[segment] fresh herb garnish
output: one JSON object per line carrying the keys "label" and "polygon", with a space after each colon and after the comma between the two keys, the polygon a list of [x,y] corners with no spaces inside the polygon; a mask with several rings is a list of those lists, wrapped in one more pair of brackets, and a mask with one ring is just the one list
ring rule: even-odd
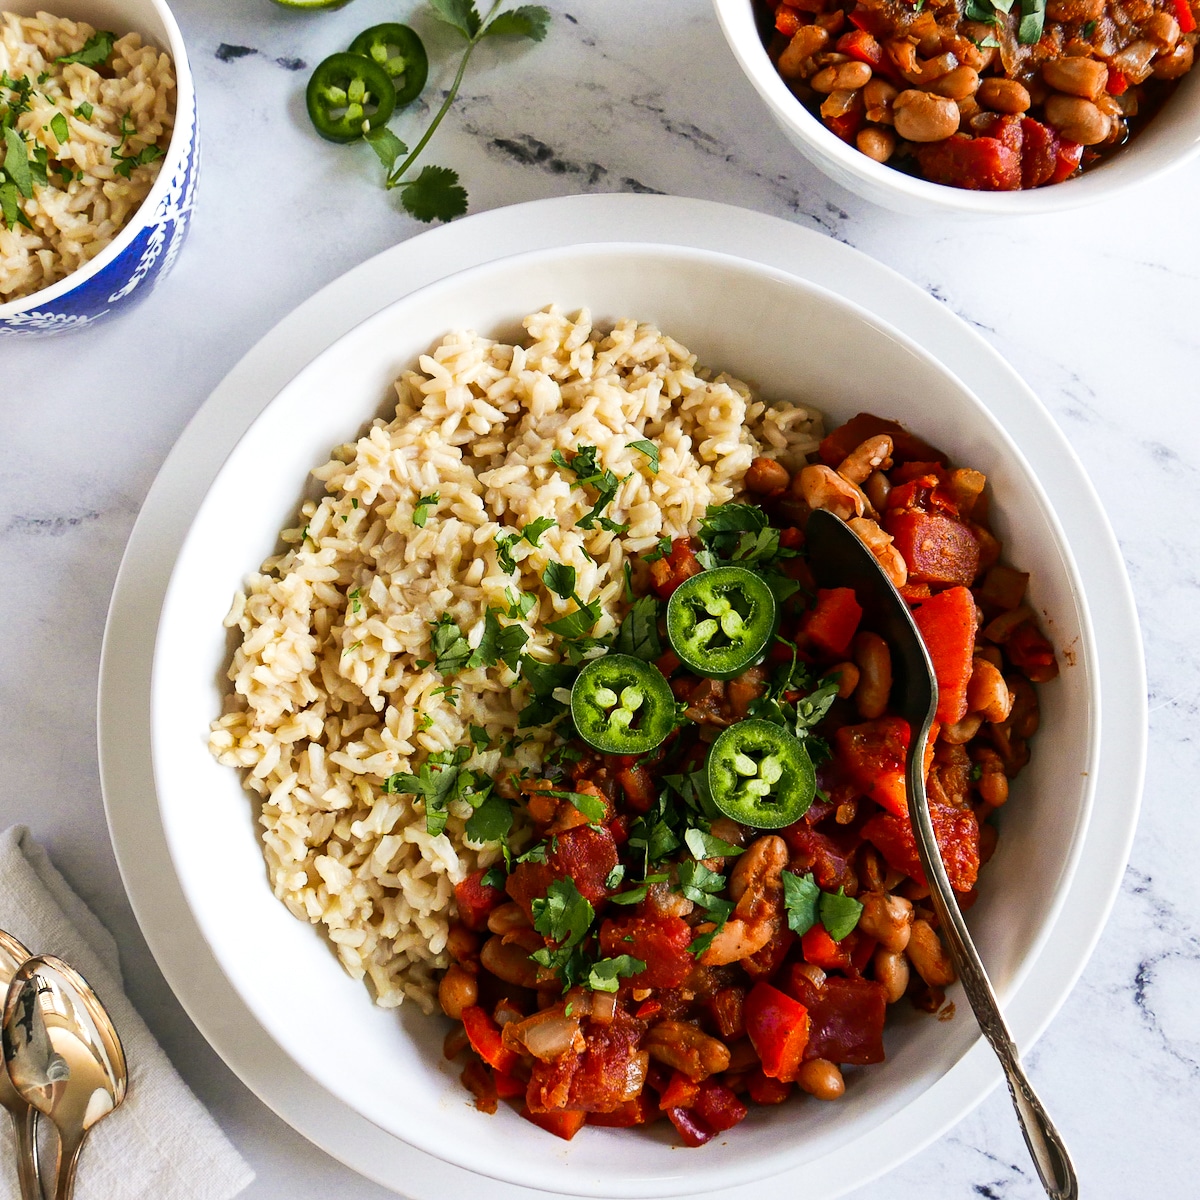
{"label": "fresh herb garnish", "polygon": [[651,441],[643,439],[626,443],[627,447],[637,450],[649,458],[649,470],[655,475],[659,473],[660,460],[658,447]]}
{"label": "fresh herb garnish", "polygon": [[684,842],[690,851],[697,860],[719,857],[731,857],[744,853],[742,849],[696,827],[687,828],[684,837]]}
{"label": "fresh herb garnish", "polygon": [[440,503],[440,493],[436,491],[434,493],[420,496],[414,509],[413,516],[413,524],[421,528],[425,527],[430,508]]}
{"label": "fresh herb garnish", "polygon": [[531,547],[540,548],[540,535],[557,523],[550,517],[538,517],[519,531],[503,530],[498,531],[495,537],[498,561],[502,569],[510,573],[516,570],[517,565],[511,549],[524,539]]}
{"label": "fresh herb garnish", "polygon": [[634,600],[632,607],[622,621],[612,645],[613,653],[627,654],[651,663],[662,655],[662,647],[658,632],[658,601],[650,594]]}
{"label": "fresh herb garnish", "polygon": [[77,105],[74,111],[76,116],[88,122],[92,118],[94,111],[93,105],[85,101]]}
{"label": "fresh herb garnish", "polygon": [[437,621],[432,623],[431,647],[434,654],[433,664],[438,672],[444,675],[456,673],[465,668],[473,652],[451,614],[447,612],[442,614]]}
{"label": "fresh herb garnish", "polygon": [[80,50],[72,54],[59,57],[54,62],[65,65],[75,63],[90,66],[97,66],[103,64],[111,54],[116,38],[114,33],[106,31],[98,31],[88,39]]}
{"label": "fresh herb garnish", "polygon": [[4,162],[4,169],[9,179],[26,199],[33,196],[33,177],[23,138],[14,127],[8,126],[4,130],[6,152]]}
{"label": "fresh herb garnish", "polygon": [[134,168],[147,165],[164,157],[165,152],[154,143],[146,146],[136,154],[126,156],[114,151],[112,157],[115,162],[114,173],[130,180]]}
{"label": "fresh herb garnish", "polygon": [[504,890],[507,874],[503,866],[497,863],[488,870],[481,878],[481,884],[486,887],[491,887]]}
{"label": "fresh herb garnish", "polygon": [[607,811],[606,806],[602,800],[593,795],[568,791],[546,790],[543,794],[559,799],[565,799],[592,823],[597,824],[603,821]]}
{"label": "fresh herb garnish", "polygon": [[68,141],[69,135],[69,129],[66,117],[61,112],[57,112],[52,118],[50,122],[50,129],[60,147]]}
{"label": "fresh herb garnish", "polygon": [[820,922],[835,942],[844,939],[857,925],[863,909],[863,904],[851,897],[845,896],[844,887],[839,887],[837,893],[822,892],[819,907]]}
{"label": "fresh herb garnish", "polygon": [[783,875],[784,901],[788,916],[788,927],[797,934],[803,935],[819,922],[834,941],[841,941],[857,926],[863,907],[859,901],[845,895],[843,887],[836,893],[825,892],[820,889],[811,873],[801,876],[785,871]]}
{"label": "fresh herb garnish", "polygon": [[643,559],[646,563],[650,563],[660,560],[670,553],[673,544],[670,536],[664,536],[659,541],[653,551],[645,555]]}
{"label": "fresh herb garnish", "polygon": [[646,969],[646,962],[626,954],[597,961],[591,965],[586,982],[592,991],[615,992],[619,989],[619,978],[637,975]]}
{"label": "fresh herb garnish", "polygon": [[399,189],[401,202],[406,211],[420,221],[448,221],[467,212],[468,198],[456,172],[445,167],[427,166],[413,178],[409,173],[456,99],[473,52],[480,42],[492,36],[518,37],[540,42],[546,35],[550,18],[548,10],[540,6],[524,6],[498,13],[499,0],[481,17],[472,0],[430,0],[433,15],[460,35],[466,44],[457,72],[441,106],[412,150],[385,126],[371,130],[365,136],[386,170],[385,188]]}
{"label": "fresh herb garnish", "polygon": [[421,766],[418,775],[403,773],[392,774],[385,782],[382,790],[388,794],[408,794],[417,796],[424,801],[427,831],[432,837],[441,834],[444,830],[448,816],[447,804],[458,784],[459,772],[453,765],[440,765],[428,760]]}
{"label": "fresh herb garnish", "polygon": [[1021,0],[1021,14],[1018,30],[1018,39],[1021,44],[1034,45],[1040,41],[1043,35],[1045,15],[1045,0]]}
{"label": "fresh herb garnish", "polygon": [[490,794],[480,805],[466,822],[465,831],[467,837],[477,843],[500,841],[506,837],[513,824],[513,813],[510,803],[498,795]]}

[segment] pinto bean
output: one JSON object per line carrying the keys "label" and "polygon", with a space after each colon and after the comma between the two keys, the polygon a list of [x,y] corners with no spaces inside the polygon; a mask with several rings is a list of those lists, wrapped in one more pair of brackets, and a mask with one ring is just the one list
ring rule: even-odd
{"label": "pinto bean", "polygon": [[858,926],[870,936],[875,938],[886,950],[898,953],[904,951],[909,942],[913,910],[911,902],[903,898],[880,891],[862,893],[859,898],[863,906]]}
{"label": "pinto bean", "polygon": [[980,105],[994,112],[1013,115],[1022,114],[1030,108],[1032,102],[1028,89],[1018,81],[992,77],[982,79],[975,96]]}
{"label": "pinto bean", "polygon": [[888,476],[881,471],[876,471],[866,481],[863,488],[872,505],[880,512],[885,511],[887,498],[891,489],[891,484]]}
{"label": "pinto bean", "polygon": [[529,957],[530,951],[517,943],[506,943],[500,935],[494,935],[484,945],[481,952],[481,961],[484,968],[503,982],[530,988],[536,987],[539,981],[539,968]]}
{"label": "pinto bean", "polygon": [[723,1042],[704,1033],[700,1029],[686,1021],[668,1020],[660,1022],[649,1030],[642,1044],[652,1058],[686,1075],[694,1081],[700,1081],[727,1069],[730,1063],[730,1051]]}
{"label": "pinto bean", "polygon": [[967,688],[967,703],[969,713],[979,713],[985,721],[996,723],[1007,719],[1012,708],[1014,698],[1000,670],[985,658],[976,656],[973,661],[972,673]]}
{"label": "pinto bean", "polygon": [[872,73],[870,65],[859,61],[854,60],[825,67],[810,79],[810,83],[814,90],[825,94],[840,90],[856,91],[862,88],[871,79]]}
{"label": "pinto bean", "polygon": [[816,1058],[802,1064],[797,1074],[796,1082],[802,1089],[820,1100],[829,1101],[838,1099],[844,1094],[845,1084],[840,1068],[834,1063],[826,1059]]}
{"label": "pinto bean", "polygon": [[868,517],[849,518],[848,525],[871,551],[894,586],[903,587],[907,581],[907,563],[894,544],[894,539],[874,520]]}
{"label": "pinto bean", "polygon": [[892,464],[893,440],[890,435],[882,434],[864,440],[839,463],[836,473],[857,486],[861,486],[874,471],[881,470],[889,470]]}
{"label": "pinto bean", "polygon": [[446,948],[451,957],[458,962],[464,962],[476,959],[479,953],[480,939],[478,935],[459,922],[451,923],[447,936]]}
{"label": "pinto bean", "polygon": [[892,109],[893,102],[900,90],[888,81],[878,77],[873,77],[863,90],[866,119],[876,124],[892,124],[894,119]]}
{"label": "pinto bean", "polygon": [[789,44],[780,55],[777,65],[780,75],[786,79],[798,78],[802,75],[805,62],[813,56],[823,50],[829,41],[829,35],[824,29],[816,25],[807,25],[799,28]]}
{"label": "pinto bean", "polygon": [[983,723],[983,715],[976,713],[969,713],[959,721],[942,726],[939,737],[943,741],[951,745],[964,745],[977,735]]}
{"label": "pinto bean", "polygon": [[979,72],[970,66],[961,65],[954,68],[934,81],[930,86],[929,90],[937,95],[950,98],[956,101],[962,101],[976,94],[980,84]]}
{"label": "pinto bean", "polygon": [[744,476],[744,486],[751,493],[764,496],[773,496],[782,492],[787,488],[790,478],[787,469],[777,462],[764,456],[754,458]]}
{"label": "pinto bean", "polygon": [[890,951],[881,945],[876,950],[873,957],[874,978],[883,986],[888,1004],[896,1003],[906,992],[910,978],[909,963],[903,952]]}
{"label": "pinto bean", "polygon": [[953,99],[933,95],[926,91],[912,89],[902,92],[896,97],[893,107],[897,134],[908,141],[922,143],[940,141],[952,135],[959,128],[960,114],[957,105]]}
{"label": "pinto bean", "polygon": [[1104,92],[1108,77],[1108,66],[1099,60],[1078,56],[1066,56],[1048,61],[1042,68],[1042,76],[1046,83],[1057,91],[1070,96],[1081,97],[1093,102]]}
{"label": "pinto bean", "polygon": [[868,503],[865,496],[857,486],[839,475],[831,468],[821,465],[807,465],[799,473],[799,489],[803,499],[811,509],[826,509],[845,520],[855,516],[860,517],[867,513]]}
{"label": "pinto bean", "polygon": [[853,693],[860,678],[859,668],[853,662],[843,662],[830,669],[822,678],[830,680],[836,677],[839,685],[837,694],[840,699],[848,699]]}
{"label": "pinto bean", "polygon": [[1046,120],[1062,137],[1086,145],[1095,145],[1104,141],[1110,134],[1112,127],[1112,118],[1105,114],[1091,101],[1078,97],[1053,94],[1047,98],[1045,105]]}
{"label": "pinto bean", "polygon": [[867,631],[861,631],[855,637],[852,646],[854,659],[859,669],[860,677],[854,696],[858,712],[864,719],[873,720],[882,716],[886,710],[892,684],[892,671],[890,650],[885,640],[878,635]]}
{"label": "pinto bean", "polygon": [[973,751],[972,758],[980,773],[976,785],[981,800],[991,807],[999,807],[1007,801],[1009,788],[1007,775],[1005,773],[1003,760],[995,750],[985,747]]}
{"label": "pinto bean", "polygon": [[529,928],[529,921],[520,905],[515,902],[508,902],[499,906],[488,915],[487,926],[491,933],[503,935],[513,932],[518,929]]}
{"label": "pinto bean", "polygon": [[478,1000],[478,985],[475,976],[461,965],[454,963],[446,971],[438,986],[438,999],[444,1013],[452,1019],[460,1020],[465,1009],[476,1004]]}
{"label": "pinto bean", "polygon": [[1155,61],[1152,73],[1155,78],[1170,80],[1176,79],[1187,73],[1192,67],[1194,59],[1194,50],[1192,44],[1187,42],[1180,42],[1169,55],[1161,56]]}
{"label": "pinto bean", "polygon": [[905,951],[909,960],[924,982],[931,987],[945,987],[957,978],[952,962],[937,933],[926,920],[917,920],[912,923],[909,941]]}

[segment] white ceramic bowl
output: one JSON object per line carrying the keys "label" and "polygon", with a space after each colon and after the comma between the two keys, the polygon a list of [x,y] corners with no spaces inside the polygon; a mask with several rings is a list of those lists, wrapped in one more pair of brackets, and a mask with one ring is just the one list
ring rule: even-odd
{"label": "white ceramic bowl", "polygon": [[447,1024],[407,1006],[398,1013],[374,1009],[363,986],[347,978],[314,928],[294,919],[270,892],[258,844],[252,804],[234,772],[210,759],[206,746],[208,724],[221,709],[222,680],[231,648],[221,621],[241,580],[274,550],[278,531],[293,520],[311,469],[387,407],[392,379],[451,330],[466,327],[491,336],[514,336],[522,316],[553,301],[568,310],[587,305],[598,322],[631,315],[657,323],[711,364],[748,380],[768,398],[798,397],[822,407],[832,425],[864,408],[899,418],[963,463],[985,471],[994,487],[997,528],[1011,560],[1033,573],[1032,595],[1056,644],[1072,648],[1060,679],[1043,690],[1043,731],[1004,811],[1000,849],[988,868],[970,922],[1001,997],[1013,991],[1054,919],[1081,844],[1089,809],[1097,743],[1094,655],[1085,601],[1057,521],[1018,448],[966,388],[904,336],[833,294],[770,268],[701,250],[607,243],[519,255],[454,275],[391,305],[334,344],[279,393],[232,451],[199,510],[176,563],[161,613],[151,688],[153,765],[163,826],[183,891],[221,967],[255,1016],[288,1055],[325,1088],[379,1126],[431,1154],[486,1175],[547,1190],[606,1197],[682,1195],[755,1180],[849,1145],[940,1081],[978,1037],[962,996],[952,1023],[897,1009],[887,1034],[888,1063],[851,1074],[847,1095],[836,1105],[800,1102],[758,1111],[732,1132],[697,1152],[672,1148],[665,1127],[636,1132],[586,1129],[569,1144],[556,1141],[506,1108],[492,1118],[477,1113],[439,1049]]}
{"label": "white ceramic bowl", "polygon": [[122,35],[133,31],[171,55],[177,82],[176,116],[171,139],[159,173],[148,195],[120,233],[93,259],[73,273],[32,294],[0,304],[0,337],[55,334],[93,324],[128,308],[147,295],[174,262],[188,230],[199,169],[199,146],[193,81],[180,29],[164,0],[3,0],[2,9],[26,16],[46,11]]}
{"label": "white ceramic bowl", "polygon": [[843,187],[879,205],[914,216],[935,212],[963,215],[1029,215],[1061,211],[1108,199],[1189,160],[1200,148],[1200,69],[1189,72],[1166,105],[1130,143],[1102,164],[1060,184],[1013,192],[972,191],[929,182],[872,160],[836,136],[791,93],[768,56],[756,24],[752,0],[712,0],[718,21],[739,65],[780,127],[802,154]]}

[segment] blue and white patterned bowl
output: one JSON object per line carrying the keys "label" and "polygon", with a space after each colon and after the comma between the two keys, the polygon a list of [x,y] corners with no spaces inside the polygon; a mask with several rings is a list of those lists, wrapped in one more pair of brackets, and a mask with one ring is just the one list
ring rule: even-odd
{"label": "blue and white patterned bowl", "polygon": [[30,15],[44,9],[122,35],[133,30],[171,54],[177,81],[177,104],[173,135],[160,172],[146,199],[117,237],[87,265],[36,293],[0,305],[0,336],[44,336],[88,326],[126,310],[147,294],[172,265],[184,241],[190,221],[200,163],[199,137],[193,82],[180,29],[165,2],[155,0],[2,0],[4,10]]}

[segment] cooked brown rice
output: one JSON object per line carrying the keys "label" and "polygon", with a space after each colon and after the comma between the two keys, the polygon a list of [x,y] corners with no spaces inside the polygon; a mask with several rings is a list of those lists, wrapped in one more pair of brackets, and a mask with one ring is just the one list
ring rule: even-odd
{"label": "cooked brown rice", "polygon": [[[31,164],[39,150],[45,150],[47,183],[33,182],[31,197],[21,194],[9,169],[4,209],[0,214],[0,303],[31,294],[82,267],[111,242],[146,197],[162,165],[161,160],[138,162],[168,148],[176,106],[176,83],[170,58],[131,33],[116,40],[105,62],[93,66],[55,61],[78,53],[97,32],[90,25],[41,13],[31,18],[0,12],[0,113],[16,109],[16,126]],[[12,152],[0,138],[0,168]],[[16,206],[29,225],[11,218]],[[60,143],[55,128],[62,133],[65,121],[66,139]]]}
{"label": "cooked brown rice", "polygon": [[[210,746],[220,761],[246,770],[245,786],[260,798],[264,851],[274,891],[297,916],[325,927],[346,970],[369,981],[379,1005],[398,1006],[407,994],[432,1010],[457,881],[500,857],[498,845],[472,845],[463,832],[470,809],[455,801],[444,834],[428,835],[421,801],[381,790],[390,774],[416,771],[428,754],[469,744],[469,725],[484,726],[497,746],[514,735],[526,685],[504,664],[458,673],[456,702],[439,690],[446,682],[431,665],[430,624],[448,611],[473,646],[479,642],[488,605],[507,609],[506,588],[535,595],[526,650],[544,661],[555,657],[544,624],[576,607],[545,589],[540,577],[550,559],[575,567],[579,598],[602,604],[597,636],[614,630],[623,612],[624,570],[664,538],[692,533],[707,507],[732,500],[753,457],[761,453],[795,466],[817,445],[819,416],[794,404],[765,405],[737,380],[704,372],[689,351],[651,326],[624,319],[607,335],[593,328],[587,310],[569,318],[553,307],[526,318],[527,345],[510,347],[467,332],[454,333],[399,380],[394,420],[378,419],[360,441],[342,446],[316,474],[328,495],[303,505],[300,526],[283,532],[287,552],[268,560],[237,596],[225,624],[242,632],[228,675],[233,684],[227,714],[213,724]],[[596,445],[599,463],[624,479],[607,513],[629,527],[623,534],[576,527],[592,503],[550,457]],[[541,729],[504,759],[499,748],[479,752],[466,765],[495,776],[502,769],[538,769],[552,735]],[[544,515],[556,520],[536,547],[519,542],[512,574],[498,562],[496,536]],[[649,438],[660,450],[658,474],[629,442]],[[423,528],[412,520],[419,498],[437,493]]]}

